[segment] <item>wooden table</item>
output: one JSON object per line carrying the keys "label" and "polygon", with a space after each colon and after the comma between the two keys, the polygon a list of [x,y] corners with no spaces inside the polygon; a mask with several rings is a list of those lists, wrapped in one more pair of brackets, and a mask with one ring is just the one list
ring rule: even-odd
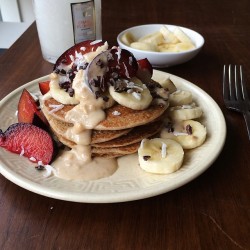
{"label": "wooden table", "polygon": [[[122,30],[131,26],[148,23],[164,23],[180,25],[196,30],[204,36],[206,42],[204,48],[198,56],[186,64],[164,69],[163,71],[175,74],[196,84],[212,96],[221,108],[226,118],[228,134],[224,148],[219,157],[207,171],[191,182],[182,187],[168,193],[147,199],[122,203],[106,204],[85,204],[69,202],[44,197],[21,188],[0,175],[0,249],[8,250],[19,249],[202,249],[250,249],[250,143],[248,139],[244,121],[241,115],[228,111],[224,106],[222,96],[222,69],[224,64],[243,64],[249,91],[250,87],[250,54],[249,50],[250,40],[250,19],[249,14],[250,4],[249,0],[233,1],[209,1],[182,0],[168,1],[135,1],[129,0],[125,1],[105,0],[103,4],[103,37],[111,44],[116,44],[116,35]],[[53,69],[51,64],[43,60],[40,50],[36,27],[34,23],[10,49],[0,57],[0,99],[22,84],[47,74]]]}

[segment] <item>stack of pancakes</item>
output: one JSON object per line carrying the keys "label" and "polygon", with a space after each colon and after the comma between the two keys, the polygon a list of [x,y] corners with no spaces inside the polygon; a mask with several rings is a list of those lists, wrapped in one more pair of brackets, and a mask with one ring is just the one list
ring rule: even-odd
{"label": "stack of pancakes", "polygon": [[[142,139],[156,136],[163,126],[163,120],[162,122],[163,115],[167,108],[167,105],[157,104],[159,105],[152,105],[148,108],[144,110],[135,110],[122,106],[119,104],[115,104],[115,105],[105,110],[106,116],[105,120],[101,121],[92,131],[91,140],[92,157],[96,156],[112,158],[130,154],[137,152]],[[72,109],[75,105],[65,105],[60,109],[54,112],[53,107],[62,104],[51,98],[43,101],[42,110],[48,121],[53,132],[61,143],[71,148],[76,144],[64,136],[67,129],[74,125],[65,121],[65,116],[68,111]]]}

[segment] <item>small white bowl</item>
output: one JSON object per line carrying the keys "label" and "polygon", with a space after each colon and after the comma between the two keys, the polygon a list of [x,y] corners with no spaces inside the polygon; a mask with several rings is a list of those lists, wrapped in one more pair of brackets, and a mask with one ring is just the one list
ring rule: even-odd
{"label": "small white bowl", "polygon": [[162,68],[184,63],[196,56],[201,49],[204,44],[204,38],[198,33],[190,29],[178,26],[172,25],[166,25],[169,30],[173,31],[175,27],[179,27],[188,35],[195,45],[195,49],[185,51],[181,52],[154,52],[141,50],[132,48],[126,45],[121,41],[121,37],[122,37],[124,33],[129,32],[133,35],[136,40],[146,35],[148,35],[160,30],[160,28],[165,24],[150,24],[137,26],[132,27],[121,32],[117,37],[117,41],[120,47],[129,51],[135,56],[137,60],[145,58],[149,60],[153,67]]}

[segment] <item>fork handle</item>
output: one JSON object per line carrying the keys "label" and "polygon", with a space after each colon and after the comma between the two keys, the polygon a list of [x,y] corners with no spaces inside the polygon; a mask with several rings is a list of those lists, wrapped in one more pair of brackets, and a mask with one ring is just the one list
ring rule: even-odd
{"label": "fork handle", "polygon": [[248,111],[244,113],[243,114],[245,121],[247,129],[249,139],[250,141],[250,112]]}

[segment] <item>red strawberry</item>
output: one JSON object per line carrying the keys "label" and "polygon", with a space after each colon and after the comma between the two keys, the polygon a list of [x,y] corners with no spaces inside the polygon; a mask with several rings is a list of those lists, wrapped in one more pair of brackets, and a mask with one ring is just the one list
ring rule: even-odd
{"label": "red strawberry", "polygon": [[50,89],[50,85],[49,87],[50,81],[46,81],[44,82],[39,82],[39,87],[40,91],[42,94],[43,95],[47,93]]}
{"label": "red strawberry", "polygon": [[[47,121],[41,110],[39,110],[38,106],[33,98],[29,92],[25,89],[24,89],[19,100],[18,107],[18,121],[21,122],[27,123],[31,123],[40,127],[41,124],[34,122],[40,120],[36,118],[40,118],[40,119],[43,123],[47,125]],[[37,117],[34,116],[36,115]]]}
{"label": "red strawberry", "polygon": [[72,55],[74,57],[76,53],[80,53],[83,55],[89,52],[94,51],[100,46],[104,45],[104,42],[102,41],[97,42],[90,40],[86,40],[88,41],[79,42],[81,43],[76,44],[64,52],[57,60],[54,66],[54,70],[58,68],[59,65],[64,64],[68,65],[72,63],[71,59]]}
{"label": "red strawberry", "polygon": [[145,83],[150,81],[152,77],[153,73],[153,69],[151,64],[150,63],[147,58],[143,58],[145,59],[141,59],[137,61],[139,67],[137,73],[137,77],[143,81],[144,83],[145,81]]}
{"label": "red strawberry", "polygon": [[0,146],[6,149],[11,152],[22,155],[29,158],[33,162],[37,162],[42,161],[43,164],[48,164],[51,162],[54,151],[54,147],[52,138],[47,132],[40,128],[32,124],[26,123],[15,123],[10,126],[4,133],[0,129]]}

